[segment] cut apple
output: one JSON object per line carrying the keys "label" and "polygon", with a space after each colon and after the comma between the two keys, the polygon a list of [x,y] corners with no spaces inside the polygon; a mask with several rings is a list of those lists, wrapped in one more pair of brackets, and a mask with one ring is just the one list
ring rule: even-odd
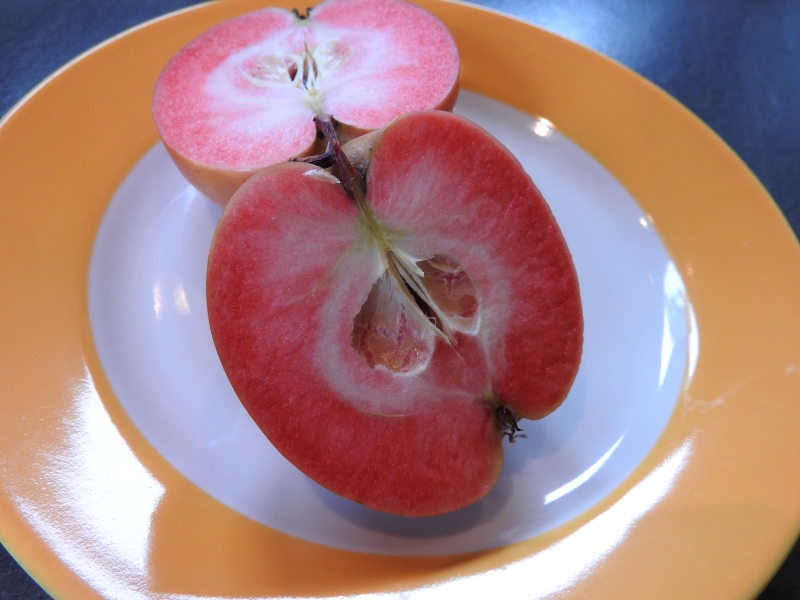
{"label": "cut apple", "polygon": [[259,168],[318,151],[316,130],[312,120],[316,115],[334,118],[341,141],[384,126],[398,116],[411,111],[436,108],[451,110],[458,92],[459,60],[455,43],[445,26],[428,12],[399,0],[327,0],[303,15],[278,8],[268,8],[221,23],[187,45],[166,66],[156,82],[153,103],[154,120],[162,140],[184,176],[209,198],[224,206],[237,188]]}
{"label": "cut apple", "polygon": [[297,161],[269,167],[252,178],[239,190],[222,215],[211,247],[207,280],[208,310],[212,334],[221,362],[239,399],[273,444],[291,462],[317,482],[340,495],[385,512],[417,517],[454,511],[483,497],[495,482],[503,462],[502,438],[516,439],[519,418],[541,419],[565,399],[578,369],[582,347],[583,323],[577,276],[568,248],[547,204],[517,160],[500,143],[476,125],[451,113],[431,111],[404,115],[385,128],[374,143],[363,180],[339,165],[330,171]]}

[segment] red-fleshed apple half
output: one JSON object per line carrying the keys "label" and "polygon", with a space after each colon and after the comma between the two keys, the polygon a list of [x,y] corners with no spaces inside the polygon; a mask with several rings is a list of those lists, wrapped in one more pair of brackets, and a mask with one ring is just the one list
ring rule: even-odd
{"label": "red-fleshed apple half", "polygon": [[257,170],[269,165],[317,152],[314,116],[333,117],[342,141],[385,126],[396,117],[411,111],[436,108],[451,110],[458,92],[459,58],[455,43],[445,26],[430,13],[400,0],[328,0],[309,10],[307,17],[279,8],[268,8],[223,22],[188,44],[165,66],[156,83],[152,109],[158,131],[173,160],[187,179],[209,198],[224,206],[238,187]]}
{"label": "red-fleshed apple half", "polygon": [[326,170],[298,162],[275,165],[254,176],[240,189],[222,214],[210,251],[207,280],[208,311],[212,335],[223,366],[239,399],[276,448],[305,474],[336,493],[381,511],[410,516],[436,515],[458,509],[484,496],[494,484],[503,463],[502,438],[515,436],[517,418],[539,419],[552,411],[565,399],[578,369],[582,348],[583,320],[576,272],[564,239],[547,204],[517,160],[489,134],[464,118],[440,110],[403,115],[382,131],[375,144],[366,174],[366,198],[356,203]]}

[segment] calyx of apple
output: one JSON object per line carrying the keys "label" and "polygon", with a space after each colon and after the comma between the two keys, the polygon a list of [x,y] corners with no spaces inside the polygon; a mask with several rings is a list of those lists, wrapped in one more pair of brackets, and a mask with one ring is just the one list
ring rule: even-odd
{"label": "calyx of apple", "polygon": [[503,466],[502,438],[517,439],[520,418],[540,418],[552,412],[566,397],[580,364],[583,326],[578,279],[567,247],[549,208],[517,160],[496,140],[470,121],[440,110],[401,116],[383,130],[340,148],[330,121],[319,120],[328,144],[320,155],[267,168],[249,180],[226,207],[216,231],[209,258],[207,292],[210,327],[221,362],[239,399],[278,450],[311,478],[336,493],[381,511],[410,516],[442,514],[470,504],[489,492]]}
{"label": "calyx of apple", "polygon": [[159,134],[179,169],[194,186],[223,207],[238,187],[261,168],[299,156],[319,153],[321,143],[312,118],[331,118],[342,142],[382,127],[405,112],[435,108],[452,110],[458,92],[459,60],[456,46],[446,27],[431,14],[401,0],[327,0],[304,14],[270,7],[223,22],[189,43],[165,66],[156,83],[153,101],[153,115]]}

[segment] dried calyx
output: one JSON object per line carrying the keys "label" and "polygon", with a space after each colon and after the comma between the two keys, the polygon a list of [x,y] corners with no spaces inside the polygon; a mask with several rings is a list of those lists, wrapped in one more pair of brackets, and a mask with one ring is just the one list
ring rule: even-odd
{"label": "dried calyx", "polygon": [[495,410],[495,425],[498,430],[502,432],[503,436],[508,437],[510,443],[515,443],[516,439],[521,438],[527,438],[527,435],[523,433],[518,433],[523,431],[518,424],[519,418],[509,409],[503,405],[497,404]]}

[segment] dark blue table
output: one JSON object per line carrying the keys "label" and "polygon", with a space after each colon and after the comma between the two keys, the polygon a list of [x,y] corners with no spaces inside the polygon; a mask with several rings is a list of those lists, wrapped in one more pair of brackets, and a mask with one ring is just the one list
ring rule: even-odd
{"label": "dark blue table", "polygon": [[[798,235],[800,231],[800,0],[475,0],[477,4],[504,11],[533,22],[607,54],[661,86],[699,116],[733,148],[767,188]],[[44,77],[81,52],[123,30],[151,18],[195,3],[195,0],[0,0],[0,115],[4,113]],[[0,600],[44,599],[49,598],[0,546]],[[800,547],[799,543],[758,600],[800,600]],[[800,477],[800,473],[787,473],[787,477]]]}

